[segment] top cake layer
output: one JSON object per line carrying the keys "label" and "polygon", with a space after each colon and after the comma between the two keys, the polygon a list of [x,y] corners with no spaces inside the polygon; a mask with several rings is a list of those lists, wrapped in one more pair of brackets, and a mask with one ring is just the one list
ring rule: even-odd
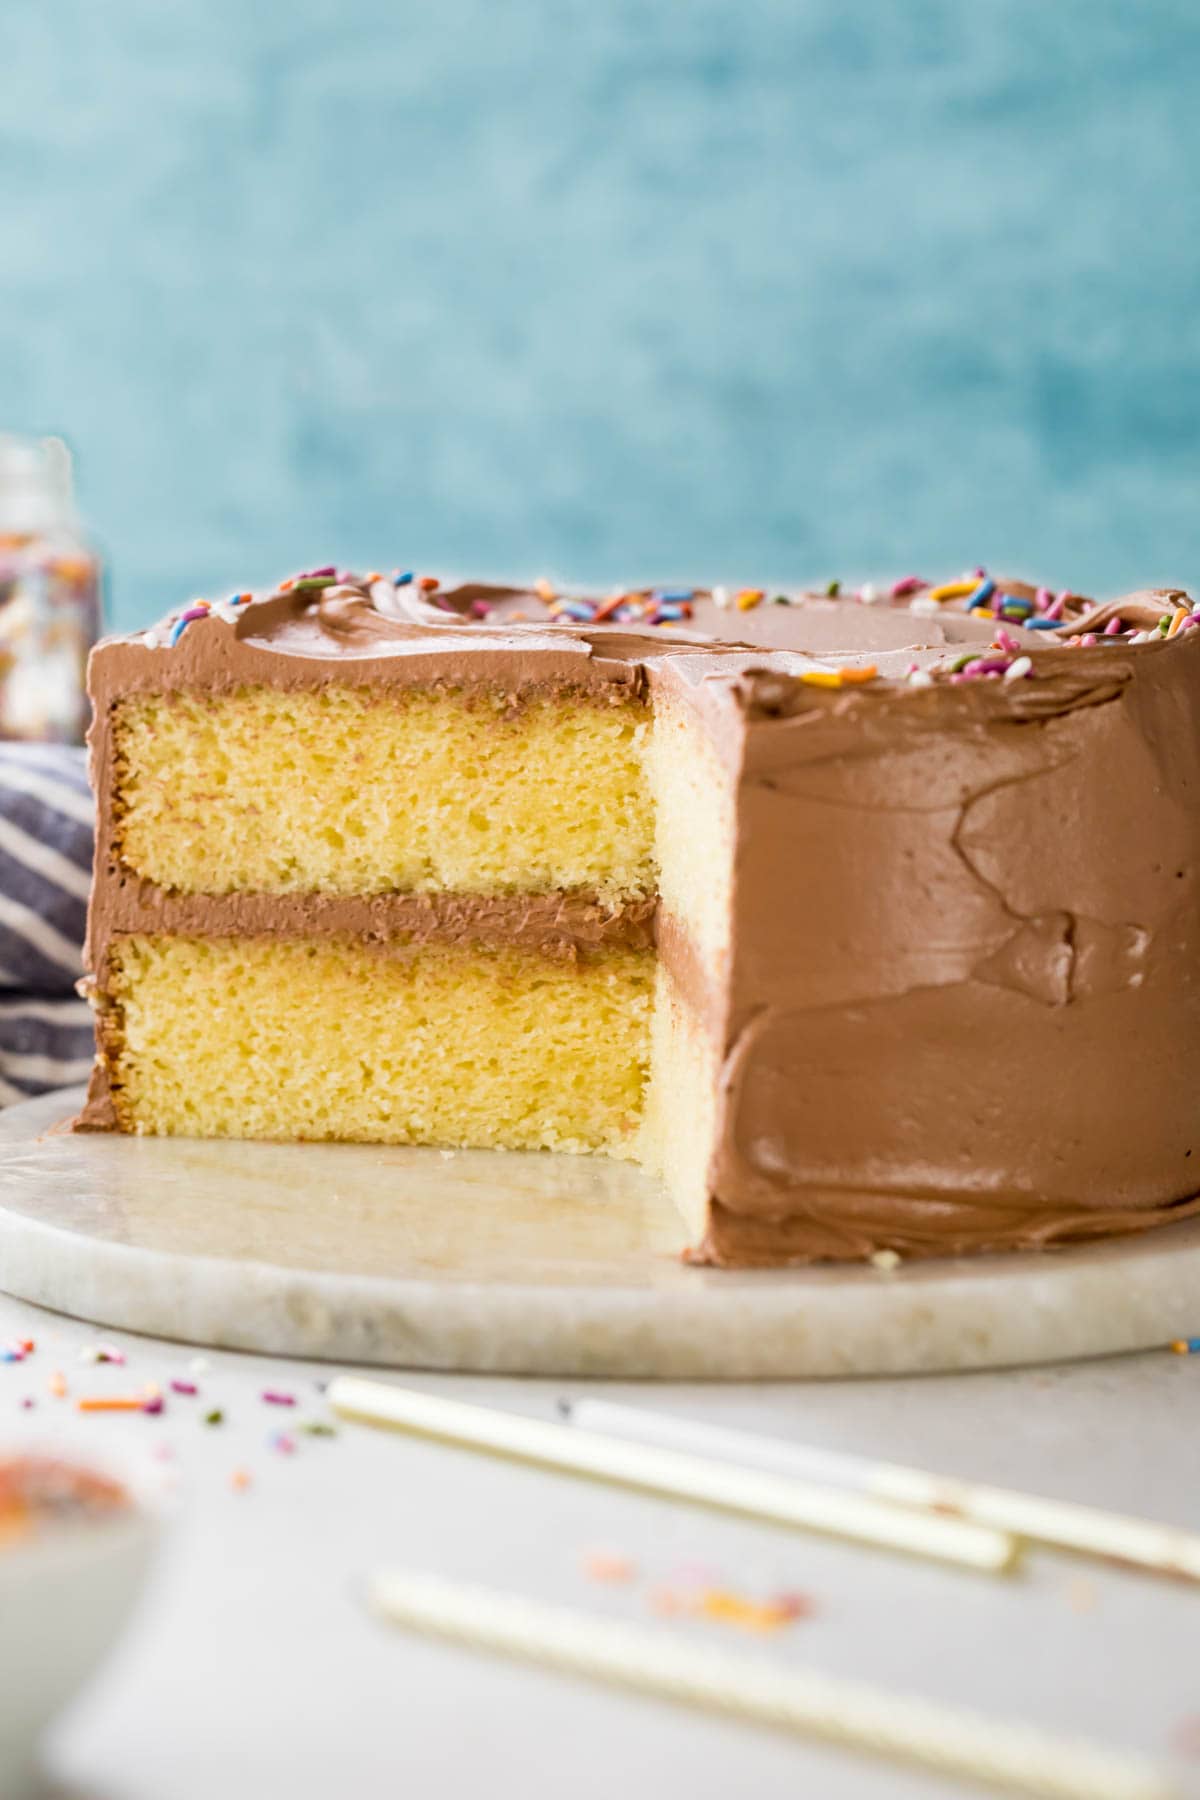
{"label": "top cake layer", "polygon": [[238,692],[135,695],[116,702],[113,725],[120,789],[115,843],[125,867],[175,893],[359,894],[416,893],[538,894],[582,890],[617,902],[651,895],[656,884],[652,817],[642,767],[650,722],[646,703],[622,689],[588,691],[582,704],[561,694],[530,694],[510,702],[499,692],[460,695],[447,688],[393,690],[385,699],[365,689],[333,683],[321,689],[285,690],[256,684]]}
{"label": "top cake layer", "polygon": [[998,683],[1014,694],[1037,674],[1071,673],[1081,655],[1110,663],[1117,647],[1180,631],[1191,614],[1172,590],[1097,607],[1083,597],[975,575],[934,589],[910,577],[884,593],[866,587],[851,595],[650,588],[598,598],[534,589],[346,576],[327,570],[292,579],[270,595],[196,604],[141,636],[108,641],[97,653],[91,679],[98,707],[112,714],[113,847],[125,871],[174,895],[584,894],[616,906],[655,894],[658,878],[645,770],[650,718],[647,691],[683,690],[699,706],[738,686],[762,717],[806,704],[872,705],[872,693]]}

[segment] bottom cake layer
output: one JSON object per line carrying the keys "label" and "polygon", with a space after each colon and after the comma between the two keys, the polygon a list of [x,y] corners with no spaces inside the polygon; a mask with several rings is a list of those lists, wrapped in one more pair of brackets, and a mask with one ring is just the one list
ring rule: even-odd
{"label": "bottom cake layer", "polygon": [[169,934],[118,934],[110,940],[97,999],[102,1060],[80,1126],[153,1135],[364,1142],[602,1153],[639,1160],[662,1178],[687,1228],[691,1259],[729,1267],[867,1259],[881,1247],[911,1258],[1048,1246],[1131,1232],[1200,1212],[1196,1196],[1130,1208],[1005,1189],[921,1194],[881,1169],[878,1188],[781,1178],[776,1197],[746,1191],[722,1109],[730,1100],[718,1046],[654,950],[621,946],[552,954],[527,946],[442,942],[380,944],[342,935],[210,937]]}
{"label": "bottom cake layer", "polygon": [[115,1123],[122,1130],[148,1134],[433,1144],[637,1155],[648,1075],[656,961],[652,951],[609,949],[571,959],[479,945],[372,948],[346,939],[220,938],[132,935],[112,940],[100,1001],[101,1034]]}

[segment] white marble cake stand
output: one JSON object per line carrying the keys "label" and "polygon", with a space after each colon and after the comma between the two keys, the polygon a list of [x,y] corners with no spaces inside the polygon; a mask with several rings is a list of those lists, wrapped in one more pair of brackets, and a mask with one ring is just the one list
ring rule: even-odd
{"label": "white marble cake stand", "polygon": [[215,1346],[382,1365],[581,1376],[732,1378],[861,1375],[974,1368],[1129,1351],[1200,1332],[1200,1220],[1133,1238],[1047,1256],[1007,1256],[918,1264],[889,1273],[865,1267],[742,1273],[690,1269],[679,1262],[681,1227],[658,1184],[630,1167],[600,1159],[327,1144],[288,1145],[76,1136],[53,1130],[77,1108],[82,1093],[63,1091],[0,1113],[0,1286],[15,1296],[109,1326]]}

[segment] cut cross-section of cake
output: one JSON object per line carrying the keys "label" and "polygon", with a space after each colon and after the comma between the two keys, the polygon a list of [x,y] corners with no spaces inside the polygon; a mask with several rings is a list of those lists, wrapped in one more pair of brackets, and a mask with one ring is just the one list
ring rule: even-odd
{"label": "cut cross-section of cake", "polygon": [[108,640],[94,652],[92,757],[99,821],[88,952],[99,1053],[81,1128],[138,1133],[493,1147],[635,1157],[663,1176],[701,1259],[745,1265],[1034,1246],[1140,1228],[1191,1211],[1200,1182],[1188,1069],[1200,1046],[1200,824],[1200,635],[1181,593],[1149,591],[1106,606],[988,577],[845,596],[647,589],[607,597],[326,572],[296,578],[270,595],[193,606],[147,634]]}

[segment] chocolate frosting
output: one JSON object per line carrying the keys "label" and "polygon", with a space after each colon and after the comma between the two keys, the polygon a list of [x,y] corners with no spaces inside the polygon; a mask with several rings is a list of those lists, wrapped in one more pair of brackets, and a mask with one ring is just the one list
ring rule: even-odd
{"label": "chocolate frosting", "polygon": [[[171,626],[105,643],[92,656],[93,759],[100,823],[87,957],[97,974],[103,1043],[105,957],[114,933],[345,931],[381,946],[468,937],[517,940],[562,956],[657,937],[664,964],[718,1045],[720,1069],[708,1226],[697,1256],[725,1264],[1040,1246],[1142,1228],[1200,1207],[1200,1132],[1189,1083],[1200,1045],[1200,737],[1200,630],[1132,643],[1190,606],[1176,590],[1145,591],[1098,608],[1073,596],[1051,630],[1010,623],[996,678],[967,679],[952,664],[968,652],[987,662],[998,624],[954,607],[797,595],[736,610],[701,590],[684,616],[654,627],[548,618],[545,601],[524,588],[466,584],[437,591],[337,581],[317,591],[301,586],[195,619],[170,643]],[[396,895],[365,899],[166,895],[122,868],[116,851],[109,707],[125,692],[256,684],[317,686],[333,681],[378,688],[439,685],[504,691],[513,707],[548,689],[606,698],[643,693],[688,710],[711,741],[736,791],[730,957],[705,966],[678,920],[653,919],[651,905],[608,910],[587,894],[513,901]],[[116,1123],[102,1059],[81,1124],[106,1130]],[[802,679],[867,663],[878,678],[839,689]],[[1028,584],[1003,581],[1004,594],[1033,596]],[[1018,654],[1033,665],[1002,678]]]}

